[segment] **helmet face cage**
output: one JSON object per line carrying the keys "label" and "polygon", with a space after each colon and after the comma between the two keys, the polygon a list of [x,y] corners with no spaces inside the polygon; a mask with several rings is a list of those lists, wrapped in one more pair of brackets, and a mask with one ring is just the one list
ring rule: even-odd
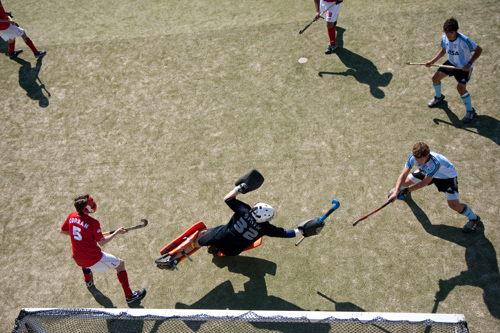
{"label": "helmet face cage", "polygon": [[256,222],[261,223],[266,222],[270,222],[273,218],[275,213],[273,208],[269,205],[264,203],[258,203],[252,208],[251,213]]}
{"label": "helmet face cage", "polygon": [[88,214],[93,213],[96,211],[97,206],[95,202],[91,196],[90,195],[87,202],[87,206],[84,208],[84,212]]}

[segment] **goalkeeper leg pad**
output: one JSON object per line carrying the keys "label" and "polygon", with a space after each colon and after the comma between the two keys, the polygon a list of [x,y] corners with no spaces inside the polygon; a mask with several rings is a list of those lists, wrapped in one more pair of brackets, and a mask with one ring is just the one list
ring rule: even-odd
{"label": "goalkeeper leg pad", "polygon": [[197,238],[201,230],[197,230],[190,235],[190,236],[182,238],[182,243],[168,252],[169,255],[173,257],[177,254],[180,253],[182,256],[177,259],[179,263],[180,262],[182,261],[187,257],[191,262],[192,260],[189,255],[194,254],[201,247],[197,247],[195,241]]}
{"label": "goalkeeper leg pad", "polygon": [[164,255],[168,253],[174,249],[174,248],[178,248],[183,242],[187,240],[185,239],[190,236],[196,231],[202,231],[208,229],[202,221],[199,222],[195,224],[174,240],[165,246],[160,252],[160,254]]}

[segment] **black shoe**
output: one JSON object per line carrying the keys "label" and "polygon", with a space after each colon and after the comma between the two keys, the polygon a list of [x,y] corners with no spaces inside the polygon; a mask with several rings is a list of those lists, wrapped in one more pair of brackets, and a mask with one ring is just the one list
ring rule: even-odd
{"label": "black shoe", "polygon": [[480,217],[477,214],[477,218],[474,220],[469,220],[466,224],[462,229],[462,232],[467,233],[473,232],[477,226],[481,221]]}
{"label": "black shoe", "polygon": [[12,59],[16,58],[19,54],[23,52],[23,50],[21,49],[17,49],[19,50],[15,50],[12,54],[9,54],[10,59]]}
{"label": "black shoe", "polygon": [[331,43],[325,52],[325,54],[332,54],[337,47],[337,45],[331,45]]}
{"label": "black shoe", "polygon": [[207,247],[207,251],[208,253],[213,255],[217,255],[218,251],[219,250],[212,245],[211,245]]}
{"label": "black shoe", "polygon": [[145,290],[144,288],[137,291],[134,291],[132,297],[128,298],[126,296],[126,300],[128,304],[141,300],[146,296],[146,288]]}
{"label": "black shoe", "polygon": [[430,102],[429,100],[428,107],[433,107],[437,105],[439,103],[445,99],[445,96],[443,95],[442,94],[440,98],[439,96],[439,98],[435,96]]}
{"label": "black shoe", "polygon": [[178,260],[176,260],[172,259],[171,255],[166,255],[154,261],[159,269],[163,269],[172,270],[177,269],[176,265],[178,262]]}
{"label": "black shoe", "polygon": [[462,119],[463,123],[469,123],[478,115],[476,114],[474,107],[472,111],[467,111],[465,117]]}
{"label": "black shoe", "polygon": [[35,53],[35,58],[38,58],[36,59],[42,58],[46,55],[46,51],[39,51],[36,55]]}

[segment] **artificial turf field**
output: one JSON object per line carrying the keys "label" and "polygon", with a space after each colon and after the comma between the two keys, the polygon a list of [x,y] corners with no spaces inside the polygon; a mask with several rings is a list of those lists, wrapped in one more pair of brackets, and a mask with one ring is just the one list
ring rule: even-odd
{"label": "artificial turf field", "polygon": [[[328,42],[324,21],[314,23],[302,36],[297,33],[314,17],[313,1],[196,1],[96,1],[56,0],[49,2],[3,0],[3,4],[38,47],[49,54],[37,62],[20,37],[16,44],[25,50],[16,61],[8,59],[6,43],[0,40],[0,138],[1,332],[10,331],[21,307],[127,308],[119,282],[112,271],[93,276],[102,296],[94,298],[86,289],[81,271],[72,260],[70,240],[57,232],[71,210],[74,196],[88,191],[98,203],[97,217],[105,231],[138,224],[147,217],[150,226],[117,237],[103,249],[125,260],[132,289],[147,288],[141,308],[182,308],[447,313],[464,314],[472,332],[500,332],[499,216],[500,154],[500,60],[500,4],[497,0],[455,1],[378,1],[346,0],[340,10],[337,53],[324,55]],[[293,229],[299,221],[325,213],[334,198],[342,206],[328,218],[322,233],[295,247],[296,239],[265,238],[262,246],[239,257],[214,260],[203,249],[193,256],[194,262],[182,262],[177,272],[159,271],[154,264],[161,248],[199,219],[211,227],[227,222],[232,214],[221,199],[233,188],[235,179],[255,167],[267,178],[260,189],[240,197],[249,204],[265,201],[278,210],[273,224]],[[448,208],[444,196],[431,187],[413,193],[411,199],[395,202],[353,228],[352,222],[384,204],[415,141],[425,141],[434,150],[448,157],[458,170],[461,201],[468,204],[485,222],[473,235],[460,232],[467,219]],[[451,15],[458,19],[460,30],[483,48],[468,89],[479,117],[467,126],[460,122],[466,111],[451,77],[443,81],[444,103],[433,109],[426,107],[433,94],[431,77],[435,69],[405,65],[406,61],[426,62],[438,52],[443,23]],[[301,56],[309,59],[304,65],[297,62]]]}

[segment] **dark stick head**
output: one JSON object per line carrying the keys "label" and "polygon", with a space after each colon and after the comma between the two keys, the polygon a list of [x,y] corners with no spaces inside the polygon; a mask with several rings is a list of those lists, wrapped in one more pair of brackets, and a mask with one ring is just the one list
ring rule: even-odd
{"label": "dark stick head", "polygon": [[142,222],[144,227],[148,225],[148,220],[146,219],[141,219],[141,223]]}

